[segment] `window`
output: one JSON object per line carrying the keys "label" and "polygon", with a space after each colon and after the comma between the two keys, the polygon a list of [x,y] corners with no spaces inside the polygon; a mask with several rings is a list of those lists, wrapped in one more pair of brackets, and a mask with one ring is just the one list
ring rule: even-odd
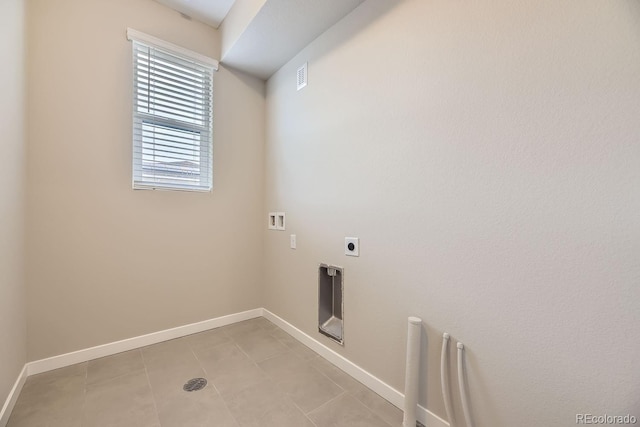
{"label": "window", "polygon": [[213,71],[217,69],[218,62],[138,32],[128,29],[128,38],[133,41],[133,189],[162,189],[196,191],[210,191],[212,187],[212,91]]}

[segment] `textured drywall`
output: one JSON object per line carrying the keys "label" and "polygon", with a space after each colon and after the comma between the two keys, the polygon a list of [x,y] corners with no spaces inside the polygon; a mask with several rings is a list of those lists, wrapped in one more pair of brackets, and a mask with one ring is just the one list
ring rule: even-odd
{"label": "textured drywall", "polygon": [[[465,342],[472,414],[478,427],[575,426],[577,413],[640,415],[640,131],[640,3],[634,0],[496,1],[455,2],[414,0],[399,1],[369,0],[303,50],[267,82],[266,200],[263,212],[286,211],[287,231],[265,231],[265,307],[402,391],[407,315],[421,316],[426,326],[420,402],[438,415],[445,416],[439,389],[439,351],[442,331],[451,333],[453,361],[456,339]],[[341,348],[317,332],[317,266],[322,262],[344,266],[345,345]],[[343,255],[344,236],[361,238],[360,258]],[[308,60],[309,86],[296,93],[295,70]],[[291,233],[297,234],[297,250],[288,249]],[[459,421],[463,415],[456,401],[456,414]]]}
{"label": "textured drywall", "polygon": [[3,404],[26,361],[26,314],[25,291],[23,275],[24,195],[24,155],[25,147],[24,114],[25,83],[24,72],[24,5],[22,0],[3,0],[0,4],[0,56],[4,64],[0,68],[0,139],[1,143],[0,168],[0,407]]}
{"label": "textured drywall", "polygon": [[264,94],[264,82],[222,67],[214,76],[214,190],[210,193],[131,190],[132,89],[131,46],[125,37],[127,26],[215,58],[219,58],[219,32],[206,25],[186,19],[162,5],[149,0],[112,1],[92,0],[32,0],[28,4],[30,86],[29,95],[28,205],[27,256],[29,356],[30,361],[261,306],[262,206]]}

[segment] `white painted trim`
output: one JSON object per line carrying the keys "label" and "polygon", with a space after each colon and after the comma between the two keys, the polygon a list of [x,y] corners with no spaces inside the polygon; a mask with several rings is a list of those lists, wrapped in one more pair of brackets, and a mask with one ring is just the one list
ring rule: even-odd
{"label": "white painted trim", "polygon": [[27,365],[25,364],[7,398],[0,412],[0,426],[5,427],[8,422],[9,418],[17,400],[20,393],[26,381],[27,377]]}
{"label": "white painted trim", "polygon": [[127,27],[127,40],[132,40],[163,49],[175,52],[192,60],[212,68],[213,70],[217,71],[219,67],[219,62],[214,59],[174,44],[144,33]]}
{"label": "white painted trim", "polygon": [[[403,409],[404,395],[383,381],[318,341],[278,316],[266,309],[263,309],[263,316],[278,326],[290,335],[351,376],[387,400],[395,406],[401,409]],[[427,427],[450,427],[448,423],[422,406],[418,404],[417,415],[418,420]]]}
{"label": "white painted trim", "polygon": [[28,375],[33,375],[107,356],[177,338],[205,331],[211,329],[262,316],[263,309],[259,308],[242,312],[194,323],[144,335],[81,350],[28,363],[26,366]]}
{"label": "white painted trim", "polygon": [[[370,373],[310,336],[278,316],[263,308],[255,309],[177,327],[170,329],[77,351],[28,363],[24,367],[12,389],[0,413],[0,427],[5,426],[27,377],[33,375],[138,348],[247,320],[259,317],[264,317],[272,322],[303,344],[399,408],[403,407],[404,395]],[[448,423],[422,406],[418,405],[417,416],[418,420],[427,427],[450,427]]]}

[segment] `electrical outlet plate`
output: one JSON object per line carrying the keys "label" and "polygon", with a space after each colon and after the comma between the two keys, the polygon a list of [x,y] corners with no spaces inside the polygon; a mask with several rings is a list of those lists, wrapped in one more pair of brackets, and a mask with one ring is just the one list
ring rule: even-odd
{"label": "electrical outlet plate", "polygon": [[290,237],[290,248],[292,249],[296,249],[297,247],[296,235],[295,234],[291,234]]}
{"label": "electrical outlet plate", "polygon": [[345,237],[345,255],[358,257],[359,255],[359,238],[355,237]]}

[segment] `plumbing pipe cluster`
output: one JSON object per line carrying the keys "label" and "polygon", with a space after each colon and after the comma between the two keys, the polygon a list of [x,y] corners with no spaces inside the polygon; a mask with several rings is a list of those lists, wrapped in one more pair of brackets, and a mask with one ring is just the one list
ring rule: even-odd
{"label": "plumbing pipe cluster", "polygon": [[[403,427],[416,427],[416,413],[418,400],[421,328],[422,320],[417,317],[408,317],[407,345],[405,379],[404,410]],[[448,361],[448,344],[451,336],[445,332],[443,338],[441,357],[441,384],[446,412],[450,427],[456,427],[451,400],[451,396],[449,388]],[[473,427],[466,391],[467,387],[464,372],[464,346],[462,342],[457,342],[457,355],[458,383],[463,412],[467,427]]]}

